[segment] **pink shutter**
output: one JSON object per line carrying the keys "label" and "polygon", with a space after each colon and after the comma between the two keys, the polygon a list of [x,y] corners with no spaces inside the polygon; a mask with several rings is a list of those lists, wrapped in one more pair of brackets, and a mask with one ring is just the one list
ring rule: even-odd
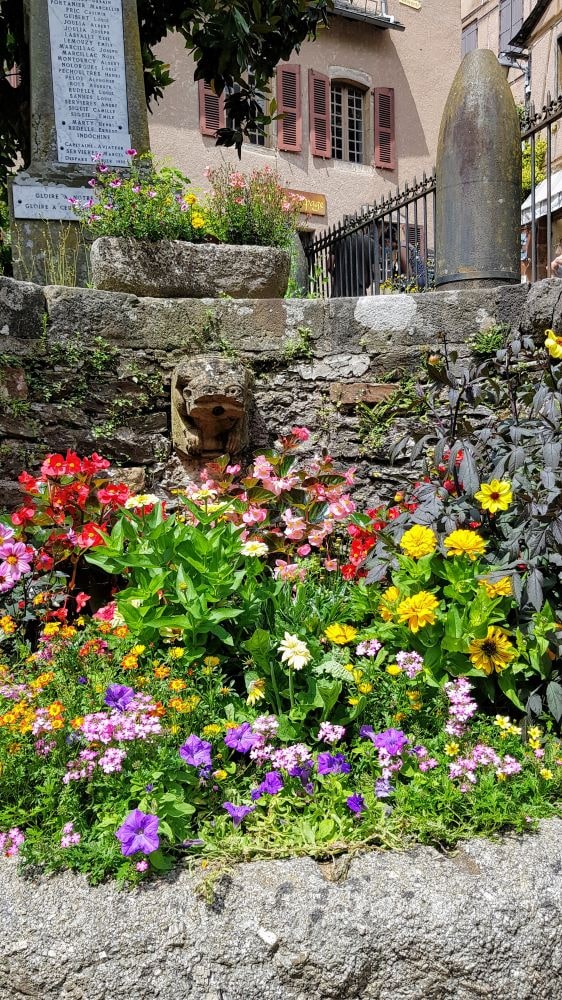
{"label": "pink shutter", "polygon": [[199,92],[199,124],[200,132],[204,135],[215,136],[218,129],[225,127],[225,119],[224,96],[216,94],[212,87],[203,80],[198,80]]}
{"label": "pink shutter", "polygon": [[394,170],[396,166],[394,92],[394,88],[374,88],[375,157],[374,166],[381,169]]}
{"label": "pink shutter", "polygon": [[284,64],[277,67],[277,112],[284,116],[278,120],[278,149],[282,151],[300,152],[302,148],[302,119],[301,96],[301,69],[299,64]]}
{"label": "pink shutter", "polygon": [[309,74],[309,120],[310,148],[312,155],[325,158],[330,158],[332,154],[331,147],[330,98],[330,82],[327,76],[310,69]]}

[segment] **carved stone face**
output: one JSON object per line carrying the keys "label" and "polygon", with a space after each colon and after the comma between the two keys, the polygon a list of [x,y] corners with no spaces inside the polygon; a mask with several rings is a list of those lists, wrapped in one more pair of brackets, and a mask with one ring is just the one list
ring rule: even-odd
{"label": "carved stone face", "polygon": [[251,374],[246,367],[219,354],[195,355],[182,363],[175,370],[172,382],[172,429],[175,445],[178,450],[190,454],[218,454],[238,452],[247,445],[248,415],[251,397]]}

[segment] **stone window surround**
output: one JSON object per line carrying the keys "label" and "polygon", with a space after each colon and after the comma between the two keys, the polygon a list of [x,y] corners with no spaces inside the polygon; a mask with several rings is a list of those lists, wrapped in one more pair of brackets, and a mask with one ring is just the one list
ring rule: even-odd
{"label": "stone window surround", "polygon": [[373,101],[369,99],[373,89],[373,79],[371,75],[363,71],[343,66],[334,65],[329,67],[327,73],[331,84],[335,82],[359,87],[365,91],[365,97],[363,109],[364,121],[363,135],[364,143],[364,157],[363,162],[359,163],[352,162],[346,159],[338,160],[332,157],[330,162],[333,167],[338,167],[371,170],[374,146],[374,114]]}

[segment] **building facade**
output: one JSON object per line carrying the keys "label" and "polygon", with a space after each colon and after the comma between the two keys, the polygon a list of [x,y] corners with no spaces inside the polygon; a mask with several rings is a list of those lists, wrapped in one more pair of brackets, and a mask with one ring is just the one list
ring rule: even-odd
{"label": "building facade", "polygon": [[168,63],[174,80],[150,118],[151,148],[160,162],[173,163],[188,176],[196,188],[206,189],[205,169],[227,161],[246,171],[269,165],[278,172],[288,189],[306,194],[302,230],[320,230],[393,192],[434,167],[441,115],[454,76],[460,62],[460,0],[335,0],[336,11],[329,25],[314,42],[305,42],[289,61],[278,66],[269,91],[283,117],[271,124],[265,137],[254,136],[244,143],[241,166],[234,150],[215,147],[214,132],[225,123],[224,104],[208,87],[194,82],[194,64],[180,36],[171,36],[159,46],[158,56]]}

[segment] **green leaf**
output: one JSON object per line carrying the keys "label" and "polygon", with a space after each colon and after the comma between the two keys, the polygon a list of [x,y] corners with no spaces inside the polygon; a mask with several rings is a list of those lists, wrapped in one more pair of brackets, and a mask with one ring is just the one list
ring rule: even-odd
{"label": "green leaf", "polygon": [[552,681],[547,685],[546,692],[546,698],[549,710],[558,723],[562,718],[562,686],[556,681]]}
{"label": "green leaf", "polygon": [[173,865],[172,860],[159,849],[153,852],[148,856],[151,864],[156,871],[163,872],[170,871]]}
{"label": "green leaf", "polygon": [[500,673],[498,677],[498,683],[500,688],[503,692],[518,709],[525,711],[524,706],[517,693],[515,682],[512,672],[509,669]]}

